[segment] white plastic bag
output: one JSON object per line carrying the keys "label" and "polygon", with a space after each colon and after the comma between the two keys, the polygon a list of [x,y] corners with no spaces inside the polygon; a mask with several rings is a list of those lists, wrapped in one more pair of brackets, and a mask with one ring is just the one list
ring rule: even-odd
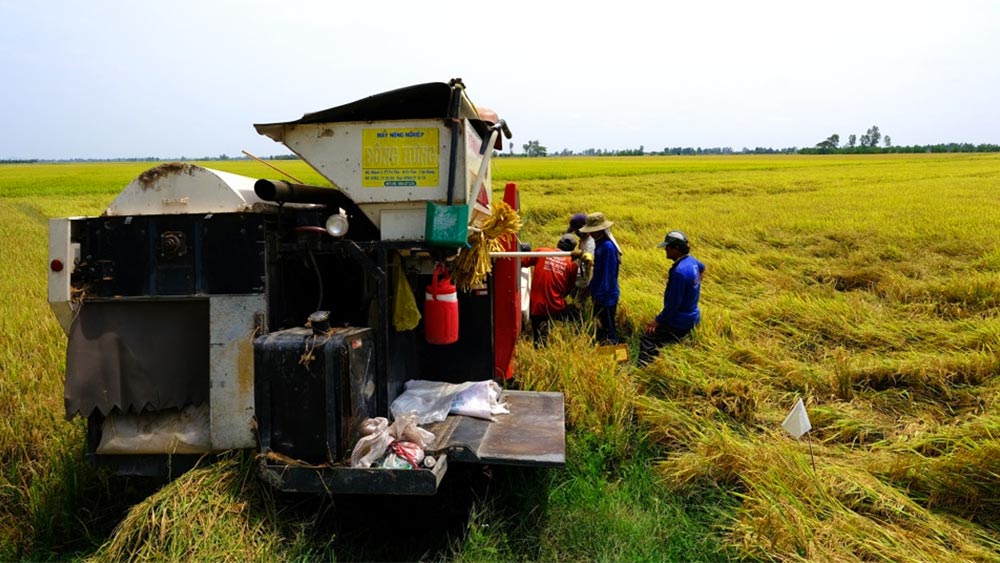
{"label": "white plastic bag", "polygon": [[415,413],[418,425],[445,420],[449,413],[466,415],[493,421],[493,415],[510,413],[505,404],[499,403],[500,386],[494,381],[463,382],[457,384],[423,380],[409,380],[404,385],[404,392],[396,398],[390,406],[390,411],[397,418],[406,413]]}
{"label": "white plastic bag", "polygon": [[435,434],[418,426],[417,417],[412,413],[403,413],[396,417],[391,429],[395,439],[401,441],[410,442],[416,445],[421,449],[425,449],[434,443],[435,438]]}
{"label": "white plastic bag", "polygon": [[471,384],[465,389],[456,394],[451,403],[450,413],[474,417],[493,421],[494,414],[510,414],[505,404],[501,404],[498,400],[501,389],[495,381],[479,381]]}
{"label": "white plastic bag", "polygon": [[421,380],[411,380],[404,383],[404,392],[397,397],[390,406],[390,410],[394,417],[398,417],[405,413],[416,413],[417,423],[422,424],[444,420],[449,413],[454,396],[469,384],[458,384]]}
{"label": "white plastic bag", "polygon": [[395,441],[402,441],[409,442],[420,448],[422,457],[422,450],[433,444],[435,437],[432,432],[418,427],[416,417],[413,413],[403,413],[390,425],[387,419],[383,417],[370,418],[363,421],[360,428],[360,432],[363,436],[356,444],[351,455],[351,467],[369,468],[377,461],[382,459],[390,445]]}
{"label": "white plastic bag", "polygon": [[363,421],[360,430],[362,436],[355,445],[351,455],[351,466],[357,468],[370,468],[372,464],[383,456],[389,445],[394,439],[388,431],[389,425],[388,421],[385,417],[368,418]]}

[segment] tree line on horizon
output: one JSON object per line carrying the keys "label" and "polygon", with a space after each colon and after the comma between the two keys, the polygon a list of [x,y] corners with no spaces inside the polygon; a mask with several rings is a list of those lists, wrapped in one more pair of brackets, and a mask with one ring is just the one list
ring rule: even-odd
{"label": "tree line on horizon", "polygon": [[981,144],[965,143],[942,143],[930,145],[895,146],[888,134],[883,135],[878,126],[873,124],[863,135],[849,134],[846,143],[842,146],[839,134],[835,133],[811,148],[804,148],[799,150],[799,154],[832,154],[897,153],[948,152],[1000,152],[1000,145],[985,143]]}
{"label": "tree line on horizon", "polygon": [[883,135],[878,126],[874,125],[861,135],[850,134],[845,144],[841,145],[840,135],[835,133],[812,147],[799,148],[795,147],[774,148],[766,147],[744,148],[735,151],[732,147],[666,147],[660,151],[646,151],[643,145],[636,149],[597,149],[591,148],[576,152],[565,149],[550,154],[547,148],[537,140],[530,140],[522,146],[524,153],[514,154],[514,144],[510,143],[510,153],[497,156],[519,157],[576,156],[633,156],[656,155],[716,155],[739,154],[858,154],[901,153],[945,153],[968,152],[973,153],[1000,152],[1000,145],[988,143],[975,144],[966,142],[956,142],[921,145],[893,145],[890,135]]}

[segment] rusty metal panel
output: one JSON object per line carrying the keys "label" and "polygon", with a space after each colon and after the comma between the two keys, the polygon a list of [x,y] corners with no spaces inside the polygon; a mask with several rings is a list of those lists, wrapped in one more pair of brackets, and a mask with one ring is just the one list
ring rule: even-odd
{"label": "rusty metal panel", "polygon": [[494,422],[463,416],[449,416],[445,421],[428,425],[427,429],[435,433],[437,442],[426,451],[430,454],[447,454],[452,461],[509,465],[521,465],[561,467],[565,464],[565,427],[564,398],[562,393],[550,392],[504,391],[499,400],[507,403],[511,414],[496,416]]}
{"label": "rusty metal panel", "polygon": [[211,425],[212,446],[214,450],[255,447],[253,431],[254,401],[254,362],[253,337],[261,328],[258,324],[263,324],[266,313],[266,296],[262,294],[246,295],[222,295],[209,297],[209,341]]}
{"label": "rusty metal panel", "polygon": [[188,163],[173,162],[162,164],[144,172],[127,185],[106,210],[104,216],[199,214],[249,211],[256,204],[265,203],[255,194],[254,185],[256,179],[202,167]]}
{"label": "rusty metal panel", "polygon": [[360,468],[332,466],[291,465],[276,463],[265,458],[261,459],[259,470],[261,477],[271,486],[279,490],[290,492],[341,494],[434,495],[447,469],[447,457],[440,456],[433,468],[407,469]]}

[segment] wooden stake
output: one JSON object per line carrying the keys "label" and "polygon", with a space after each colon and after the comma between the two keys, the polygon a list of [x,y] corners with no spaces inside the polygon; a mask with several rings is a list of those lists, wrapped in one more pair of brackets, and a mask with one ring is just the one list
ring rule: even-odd
{"label": "wooden stake", "polygon": [[811,441],[811,434],[808,432],[806,432],[809,445],[810,456],[811,458],[812,464],[814,471],[814,475],[816,472],[815,459],[814,459],[812,446]]}

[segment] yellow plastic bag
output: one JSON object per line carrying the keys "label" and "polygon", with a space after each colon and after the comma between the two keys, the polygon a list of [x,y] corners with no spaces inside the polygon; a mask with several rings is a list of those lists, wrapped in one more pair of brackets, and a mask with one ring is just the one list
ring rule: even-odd
{"label": "yellow plastic bag", "polygon": [[399,255],[395,254],[393,258],[393,268],[396,273],[395,291],[393,307],[393,326],[398,331],[405,331],[412,330],[419,324],[421,317],[414,295],[405,276]]}

